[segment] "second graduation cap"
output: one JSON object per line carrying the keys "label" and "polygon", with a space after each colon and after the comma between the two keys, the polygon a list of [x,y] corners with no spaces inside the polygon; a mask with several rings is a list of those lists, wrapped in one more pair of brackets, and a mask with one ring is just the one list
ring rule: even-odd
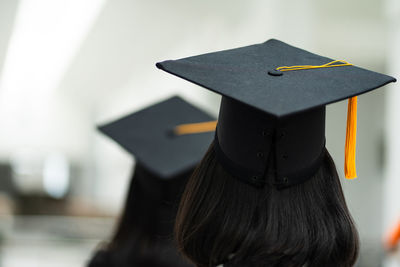
{"label": "second graduation cap", "polygon": [[202,122],[207,122],[214,119],[214,118],[180,98],[176,96],[126,116],[110,123],[100,126],[99,130],[122,146],[126,150],[133,155],[139,163],[153,174],[161,179],[169,179],[177,176],[195,167],[201,159],[212,141],[214,134],[212,126],[205,129],[196,129],[196,127],[190,127],[184,131],[192,130],[190,134],[180,134],[176,132],[180,125],[184,124],[197,125],[203,125]]}
{"label": "second graduation cap", "polygon": [[[176,60],[170,60],[157,63],[158,68],[223,95],[220,110],[215,143],[217,158],[227,171],[238,178],[255,185],[263,185],[268,158],[274,157],[276,176],[276,184],[281,188],[299,183],[311,177],[319,169],[325,145],[325,105],[362,94],[394,81],[395,78],[354,66],[344,61],[338,61],[311,53],[272,38],[264,43]],[[355,118],[356,99],[352,98],[349,107],[348,133],[346,142],[349,146],[346,153],[351,162],[355,160]],[[347,177],[353,178],[355,174],[354,170],[345,173]]]}

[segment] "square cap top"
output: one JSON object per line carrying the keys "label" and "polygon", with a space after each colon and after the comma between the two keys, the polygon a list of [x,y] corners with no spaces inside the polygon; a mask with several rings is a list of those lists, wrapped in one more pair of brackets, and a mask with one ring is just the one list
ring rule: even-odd
{"label": "square cap top", "polygon": [[287,44],[278,40],[270,39],[264,43],[175,60],[169,60],[157,63],[156,67],[220,94],[256,108],[276,117],[282,117],[345,99],[371,91],[391,82],[395,82],[396,78],[354,66],[347,66],[280,72],[279,76],[271,75],[278,67],[285,66],[308,65],[322,65],[333,61],[332,59],[314,54]]}
{"label": "square cap top", "polygon": [[174,135],[172,132],[175,127],[182,124],[202,122],[207,121],[214,120],[214,118],[185,101],[179,97],[176,96],[151,106],[112,122],[98,127],[101,132],[110,137],[135,157],[138,162],[152,173],[163,179],[167,179],[175,177],[195,167],[204,155],[214,136],[214,132],[210,132],[182,135]]}

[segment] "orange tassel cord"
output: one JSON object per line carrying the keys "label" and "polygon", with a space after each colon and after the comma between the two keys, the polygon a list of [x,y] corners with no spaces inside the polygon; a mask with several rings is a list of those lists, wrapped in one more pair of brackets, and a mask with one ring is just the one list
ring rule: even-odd
{"label": "orange tassel cord", "polygon": [[179,125],[174,128],[174,134],[179,135],[193,134],[207,132],[215,131],[217,125],[217,121],[207,121],[209,122],[192,123]]}
{"label": "orange tassel cord", "polygon": [[345,172],[345,177],[348,179],[353,179],[357,177],[356,170],[356,143],[357,121],[357,96],[348,99],[347,123],[346,133],[345,152],[345,164],[344,168]]}
{"label": "orange tassel cord", "polygon": [[[345,177],[348,179],[353,179],[357,177],[356,170],[356,143],[357,121],[357,96],[350,98],[348,102],[347,125],[346,131],[345,154],[345,164],[344,168],[345,172]],[[322,65],[306,65],[286,66],[282,66],[275,69],[278,71],[291,71],[304,70],[335,67],[352,66],[352,64],[346,61],[342,60],[335,60]]]}

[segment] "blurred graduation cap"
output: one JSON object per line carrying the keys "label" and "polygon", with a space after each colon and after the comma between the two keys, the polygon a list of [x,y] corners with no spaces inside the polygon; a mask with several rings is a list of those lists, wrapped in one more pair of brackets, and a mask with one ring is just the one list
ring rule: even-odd
{"label": "blurred graduation cap", "polygon": [[251,184],[263,185],[267,161],[270,156],[274,155],[276,173],[276,185],[284,187],[299,183],[307,179],[317,171],[322,161],[325,144],[325,105],[350,98],[347,123],[345,172],[348,179],[356,177],[355,166],[356,96],[378,88],[396,80],[392,77],[358,67],[342,60],[335,60],[308,52],[272,38],[264,43],[175,60],[168,60],[155,64],[159,68],[222,95],[215,145],[218,159],[225,168],[235,176]]}
{"label": "blurred graduation cap", "polygon": [[214,118],[177,96],[175,96],[166,100],[151,106],[112,122],[98,127],[100,131],[114,140],[126,150],[134,156],[139,164],[161,179],[168,179],[183,174],[196,166],[213,140],[215,125],[207,122],[214,120]]}

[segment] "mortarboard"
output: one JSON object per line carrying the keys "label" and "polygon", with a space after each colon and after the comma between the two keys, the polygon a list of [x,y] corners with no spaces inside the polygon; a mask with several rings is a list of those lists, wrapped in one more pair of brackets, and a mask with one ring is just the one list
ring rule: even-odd
{"label": "mortarboard", "polygon": [[[273,38],[264,43],[175,60],[168,60],[155,64],[159,68],[222,95],[220,111],[215,139],[215,147],[218,159],[225,169],[238,178],[255,185],[263,185],[267,163],[270,156],[273,156],[276,174],[276,184],[281,188],[299,183],[311,177],[319,168],[325,145],[325,105],[350,98],[348,116],[348,133],[346,137],[346,157],[349,153],[350,161],[355,159],[355,147],[356,96],[395,81],[392,77],[354,66],[344,61],[336,61],[289,45]],[[353,171],[346,171],[346,177],[355,178],[355,166]]]}
{"label": "mortarboard", "polygon": [[192,134],[180,135],[174,133],[178,126],[184,124],[202,125],[202,123],[215,119],[179,97],[175,96],[166,100],[146,108],[105,125],[98,127],[101,132],[110,137],[135,157],[137,161],[142,166],[161,179],[166,179],[178,176],[188,171],[196,166],[206,151],[214,136],[213,129],[195,129]]}

